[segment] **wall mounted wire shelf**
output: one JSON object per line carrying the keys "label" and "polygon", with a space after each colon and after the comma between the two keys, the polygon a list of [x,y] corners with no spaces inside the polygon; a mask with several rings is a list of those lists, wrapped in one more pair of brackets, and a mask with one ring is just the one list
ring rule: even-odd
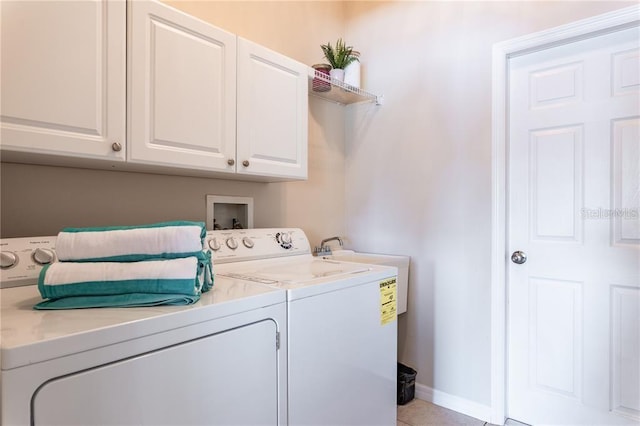
{"label": "wall mounted wire shelf", "polygon": [[366,91],[356,87],[348,85],[341,81],[333,79],[327,74],[317,71],[313,68],[309,68],[309,95],[317,97],[344,105],[367,102],[373,102],[377,105],[382,105],[383,101],[383,97]]}

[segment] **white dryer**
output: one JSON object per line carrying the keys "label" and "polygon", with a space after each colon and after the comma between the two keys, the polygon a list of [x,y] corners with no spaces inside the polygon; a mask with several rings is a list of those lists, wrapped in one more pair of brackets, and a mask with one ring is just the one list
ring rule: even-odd
{"label": "white dryer", "polygon": [[[81,425],[163,425],[213,424],[238,425],[285,425],[287,420],[286,390],[286,291],[217,276],[213,290],[204,294],[197,304],[179,307],[110,308],[57,311],[35,311],[31,307],[41,300],[35,285],[0,289],[1,308],[0,387],[0,423],[4,425],[50,424]],[[0,276],[3,285],[33,284],[40,268],[38,262],[55,260],[55,238],[26,238],[1,240],[3,266]]]}
{"label": "white dryer", "polygon": [[209,231],[207,238],[209,246],[213,249],[217,275],[239,282],[251,282],[287,291],[288,342],[288,420],[290,425],[396,425],[397,357],[396,284],[397,268],[335,261],[312,256],[308,240],[301,229],[251,229],[247,230]]}

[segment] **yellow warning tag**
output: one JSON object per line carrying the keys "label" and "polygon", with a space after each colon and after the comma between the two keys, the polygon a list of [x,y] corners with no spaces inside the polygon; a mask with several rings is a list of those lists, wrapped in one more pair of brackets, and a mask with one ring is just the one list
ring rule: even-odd
{"label": "yellow warning tag", "polygon": [[380,289],[380,308],[381,326],[394,321],[395,321],[397,316],[397,303],[396,299],[397,295],[396,285],[396,277],[394,277],[386,280],[380,281],[379,285]]}

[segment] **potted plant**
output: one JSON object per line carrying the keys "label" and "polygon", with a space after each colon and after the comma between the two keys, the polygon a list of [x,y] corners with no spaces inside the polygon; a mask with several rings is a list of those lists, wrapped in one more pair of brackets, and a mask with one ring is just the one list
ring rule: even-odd
{"label": "potted plant", "polygon": [[344,81],[344,69],[350,64],[360,59],[355,55],[353,55],[353,46],[347,46],[340,37],[336,42],[335,49],[330,42],[325,45],[321,45],[321,48],[327,61],[332,67],[330,73],[332,78],[340,81]]}

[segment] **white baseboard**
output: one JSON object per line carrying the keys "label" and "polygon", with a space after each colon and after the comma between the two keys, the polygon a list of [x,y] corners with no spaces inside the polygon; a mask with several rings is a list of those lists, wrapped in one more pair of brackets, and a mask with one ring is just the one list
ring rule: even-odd
{"label": "white baseboard", "polygon": [[423,400],[466,415],[472,417],[488,422],[490,421],[491,413],[491,407],[463,398],[440,391],[418,383],[415,383],[415,394],[416,398]]}

